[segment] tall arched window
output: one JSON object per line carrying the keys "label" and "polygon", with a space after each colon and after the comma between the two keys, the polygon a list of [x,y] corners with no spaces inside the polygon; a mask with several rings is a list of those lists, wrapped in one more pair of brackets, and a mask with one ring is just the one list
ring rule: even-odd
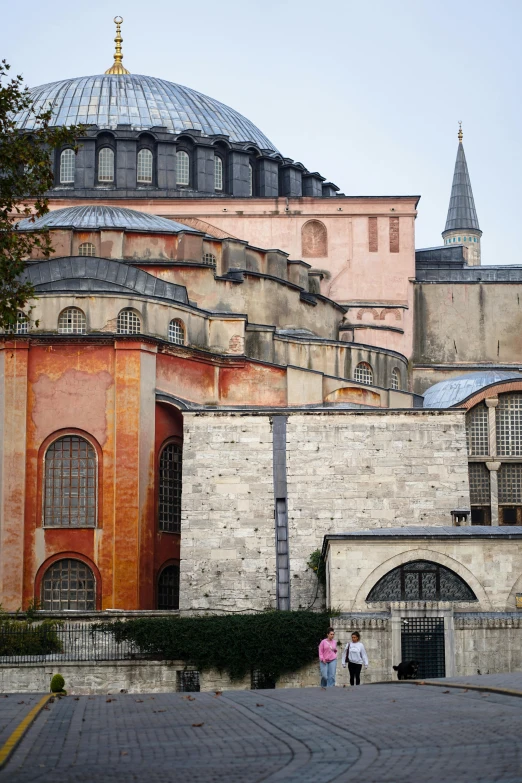
{"label": "tall arched window", "polygon": [[176,154],[176,183],[179,185],[189,185],[190,179],[190,161],[188,153],[183,150],[179,150]]}
{"label": "tall arched window", "polygon": [[489,454],[488,416],[488,409],[483,401],[469,411],[466,415],[468,450],[469,456],[485,455]]}
{"label": "tall arched window", "polygon": [[66,527],[70,528],[87,527],[95,527],[97,519],[97,464],[95,448],[85,439],[76,435],[68,435],[55,440],[47,449],[44,460],[45,469],[44,498],[44,517],[43,522],[45,527]]}
{"label": "tall arched window", "polygon": [[429,561],[418,560],[404,564],[392,570],[379,580],[367,596],[366,601],[429,601],[433,600],[442,601],[477,601],[476,597],[472,590],[462,578],[448,568]]}
{"label": "tall arched window", "polygon": [[64,150],[63,150],[60,156],[60,184],[70,184],[74,183],[75,173],[75,152],[69,148]]}
{"label": "tall arched window", "polygon": [[497,454],[500,456],[522,456],[522,393],[499,394],[499,399],[498,406],[496,410],[496,426]]}
{"label": "tall arched window", "polygon": [[94,244],[90,242],[84,242],[79,245],[78,252],[78,256],[89,256],[91,257],[96,255],[96,249]]}
{"label": "tall arched window", "polygon": [[214,154],[214,186],[216,191],[223,191],[223,162],[220,156]]}
{"label": "tall arched window", "polygon": [[42,580],[41,591],[41,599],[42,609],[47,611],[76,610],[83,610],[87,611],[96,609],[96,581],[92,570],[82,561],[75,559],[63,559],[55,562],[47,569]]}
{"label": "tall arched window", "polygon": [[153,157],[152,152],[148,149],[144,148],[139,151],[137,157],[137,182],[151,184],[153,177]]}
{"label": "tall arched window", "polygon": [[60,314],[58,321],[58,332],[61,334],[86,334],[86,319],[85,315],[81,309],[74,307],[70,307],[63,310]]}
{"label": "tall arched window", "polygon": [[158,510],[159,530],[166,532],[180,533],[181,509],[182,477],[182,447],[175,443],[169,443],[162,450],[159,462],[159,487]]}
{"label": "tall arched window", "polygon": [[366,362],[360,362],[356,367],[354,373],[354,380],[364,384],[373,385],[373,372],[370,364]]}
{"label": "tall arched window", "polygon": [[98,160],[98,181],[103,182],[114,182],[114,153],[112,149],[108,147],[104,147],[99,151]]}
{"label": "tall arched window", "polygon": [[327,231],[325,226],[321,221],[315,220],[309,220],[303,226],[301,231],[302,237],[302,256],[314,258],[327,256]]}
{"label": "tall arched window", "polygon": [[169,324],[169,331],[168,333],[169,341],[175,344],[181,345],[185,345],[185,328],[183,322],[179,319],[172,319]]}
{"label": "tall arched window", "polygon": [[118,313],[117,328],[117,332],[120,334],[141,334],[141,320],[138,314],[131,308],[125,308]]}
{"label": "tall arched window", "polygon": [[253,167],[251,163],[249,163],[248,168],[248,172],[249,180],[248,179],[249,186],[248,196],[253,196],[254,190],[254,171]]}
{"label": "tall arched window", "polygon": [[397,368],[392,369],[391,380],[391,386],[392,390],[400,390],[401,387],[400,372]]}
{"label": "tall arched window", "polygon": [[157,596],[157,608],[160,610],[175,610],[179,609],[179,601],[180,571],[179,566],[175,565],[171,565],[164,568],[161,572],[158,579]]}

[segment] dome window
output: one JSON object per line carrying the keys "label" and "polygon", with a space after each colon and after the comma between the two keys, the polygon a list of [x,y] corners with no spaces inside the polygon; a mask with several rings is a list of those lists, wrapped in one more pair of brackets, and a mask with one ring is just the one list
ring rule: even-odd
{"label": "dome window", "polygon": [[152,184],[153,170],[153,157],[152,152],[148,149],[142,149],[138,152],[137,161],[137,182],[139,183]]}
{"label": "dome window", "polygon": [[100,150],[98,158],[98,182],[114,182],[114,151],[108,147],[105,147]]}
{"label": "dome window", "polygon": [[139,315],[131,308],[126,308],[119,312],[117,323],[117,330],[118,334],[141,334],[141,320]]}
{"label": "dome window", "polygon": [[168,338],[170,342],[179,345],[185,345],[185,327],[183,323],[180,319],[172,319],[169,324]]}
{"label": "dome window", "polygon": [[355,369],[354,376],[354,380],[360,383],[371,385],[373,384],[373,372],[370,364],[364,362],[360,362]]}
{"label": "dome window", "polygon": [[203,258],[203,262],[215,268],[216,268],[216,256],[213,254],[208,252],[204,254]]}
{"label": "dome window", "polygon": [[400,374],[399,369],[395,368],[392,370],[391,381],[391,389],[394,390],[400,390]]}
{"label": "dome window", "polygon": [[86,242],[79,245],[78,252],[78,256],[95,256],[96,250],[94,243]]}
{"label": "dome window", "polygon": [[60,184],[74,184],[75,172],[75,152],[69,148],[64,150],[63,150],[60,156]]}
{"label": "dome window", "polygon": [[177,185],[182,185],[186,186],[189,185],[190,175],[190,162],[188,153],[183,150],[181,150],[176,153],[176,181]]}
{"label": "dome window", "polygon": [[58,333],[63,334],[86,334],[86,319],[85,315],[81,309],[74,307],[70,307],[63,310],[60,315],[58,321]]}
{"label": "dome window", "polygon": [[249,196],[253,196],[253,191],[254,175],[253,168],[252,164],[249,164],[248,168],[249,184],[249,190],[248,194]]}
{"label": "dome window", "polygon": [[214,159],[214,186],[216,191],[223,191],[223,163],[222,158],[215,154]]}

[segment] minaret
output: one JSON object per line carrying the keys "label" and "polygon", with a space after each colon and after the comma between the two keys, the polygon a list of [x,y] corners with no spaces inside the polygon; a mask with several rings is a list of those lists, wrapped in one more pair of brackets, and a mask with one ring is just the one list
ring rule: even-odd
{"label": "minaret", "polygon": [[116,36],[114,40],[116,45],[113,65],[105,71],[105,74],[114,75],[126,75],[131,73],[122,65],[123,56],[121,44],[123,40],[121,34],[121,25],[124,19],[120,16],[116,16],[113,21],[116,25]]}
{"label": "minaret", "polygon": [[480,241],[482,234],[479,225],[462,141],[463,141],[462,123],[459,122],[458,138],[459,142],[446,225],[442,236],[445,244],[463,244],[468,250],[468,265],[481,265],[481,248]]}

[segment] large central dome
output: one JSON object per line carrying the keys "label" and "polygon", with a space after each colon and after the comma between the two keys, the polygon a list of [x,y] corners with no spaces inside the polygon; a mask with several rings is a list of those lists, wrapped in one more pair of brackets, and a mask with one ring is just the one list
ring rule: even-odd
{"label": "large central dome", "polygon": [[[116,129],[117,124],[128,124],[135,130],[144,130],[156,126],[165,126],[169,132],[177,134],[190,129],[198,130],[208,136],[218,134],[226,135],[234,142],[253,142],[260,148],[277,152],[276,147],[253,123],[235,110],[216,100],[189,88],[157,78],[133,74],[119,75],[108,74],[70,79],[51,83],[30,90],[35,111],[53,108],[53,124],[59,126],[77,124],[95,124],[101,128]],[[34,126],[34,116],[25,110],[16,117],[19,129],[31,130]]]}

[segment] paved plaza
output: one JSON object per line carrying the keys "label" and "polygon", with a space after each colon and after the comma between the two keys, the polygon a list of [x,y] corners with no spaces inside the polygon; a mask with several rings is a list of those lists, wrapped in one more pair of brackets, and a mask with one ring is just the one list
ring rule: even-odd
{"label": "paved plaza", "polygon": [[[452,687],[449,679],[446,687],[400,683],[322,690],[318,688],[183,694],[72,696],[54,702],[40,713],[0,775],[0,783],[54,782],[89,783],[105,781],[159,783],[188,780],[192,783],[234,782],[323,783],[330,781],[354,781],[361,783],[522,783],[522,698],[510,695]],[[24,701],[29,712],[39,695],[0,697],[0,724],[5,735],[6,723],[23,718]],[[522,690],[522,674],[467,678],[470,684]]]}

